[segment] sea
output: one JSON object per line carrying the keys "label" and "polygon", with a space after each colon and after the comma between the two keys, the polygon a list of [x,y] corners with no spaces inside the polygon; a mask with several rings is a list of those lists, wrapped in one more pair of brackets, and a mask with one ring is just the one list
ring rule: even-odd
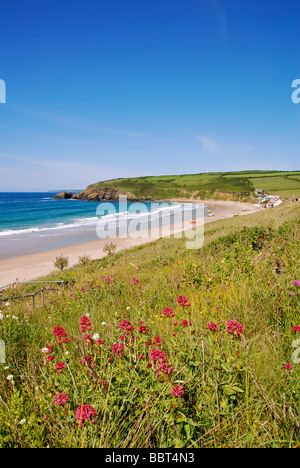
{"label": "sea", "polygon": [[149,219],[153,225],[175,222],[185,212],[185,219],[193,219],[196,207],[192,204],[163,202],[157,203],[145,202],[141,203],[85,201],[74,199],[56,199],[54,192],[31,193],[25,192],[19,193],[0,193],[0,260],[21,256],[92,241],[102,238],[112,238],[125,232],[129,224],[135,220],[135,228],[139,224],[138,230],[143,230],[144,226],[149,226]]}

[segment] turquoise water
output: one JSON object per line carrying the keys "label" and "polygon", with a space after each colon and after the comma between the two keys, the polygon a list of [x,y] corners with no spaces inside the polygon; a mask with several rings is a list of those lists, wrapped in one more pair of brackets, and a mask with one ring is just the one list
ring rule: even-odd
{"label": "turquoise water", "polygon": [[174,222],[175,217],[183,213],[183,207],[187,207],[188,216],[193,217],[191,205],[167,203],[140,203],[96,202],[67,199],[69,200],[54,199],[55,193],[0,193],[0,260],[9,258],[91,241],[101,238],[114,238],[116,224],[119,233],[130,225],[135,229],[140,222],[140,227],[135,231],[149,229],[149,222],[162,225]]}

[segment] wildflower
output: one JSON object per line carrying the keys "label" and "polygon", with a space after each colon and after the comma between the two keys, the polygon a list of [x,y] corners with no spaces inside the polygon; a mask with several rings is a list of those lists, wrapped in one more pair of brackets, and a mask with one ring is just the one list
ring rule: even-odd
{"label": "wildflower", "polygon": [[[75,414],[75,418],[80,426],[82,425],[84,421],[88,421],[89,419],[93,418],[97,415],[96,411],[92,406],[85,404],[79,406]],[[95,418],[94,420],[91,422],[95,422]]]}
{"label": "wildflower", "polygon": [[8,375],[7,378],[8,382],[9,381],[13,379],[13,375]]}
{"label": "wildflower", "polygon": [[64,406],[69,400],[69,396],[64,393],[60,393],[56,395],[54,401],[54,405],[59,406]]}
{"label": "wildflower", "polygon": [[118,328],[120,328],[125,331],[125,334],[129,334],[128,333],[135,330],[132,324],[127,320],[123,320],[119,325],[118,323]]}
{"label": "wildflower", "polygon": [[81,364],[83,364],[87,366],[91,366],[91,365],[93,361],[94,360],[92,356],[87,356],[89,355],[85,356],[84,357],[81,361]]}
{"label": "wildflower", "polygon": [[293,286],[298,287],[296,288],[300,288],[300,281],[295,281],[297,280],[293,281],[292,282]]}
{"label": "wildflower", "polygon": [[104,341],[100,339],[96,342],[96,345],[103,345],[104,343]]}
{"label": "wildflower", "polygon": [[155,336],[153,340],[153,345],[161,346],[162,342],[160,337],[159,336]]}
{"label": "wildflower", "polygon": [[92,338],[92,339],[96,341],[100,339],[100,336],[98,334],[94,334]]}
{"label": "wildflower", "polygon": [[228,334],[239,335],[241,335],[244,331],[244,326],[233,320],[229,320],[226,324],[226,330]]}
{"label": "wildflower", "polygon": [[165,359],[166,357],[166,353],[162,352],[163,351],[156,349],[152,349],[154,350],[151,350],[149,354],[150,354],[150,360],[155,361],[157,361],[161,359]]}
{"label": "wildflower", "polygon": [[57,373],[61,373],[63,369],[65,369],[66,366],[65,363],[61,362],[58,362],[56,365],[56,369]]}
{"label": "wildflower", "polygon": [[54,356],[52,355],[48,356],[47,355],[46,361],[49,362],[54,360]]}
{"label": "wildflower", "polygon": [[174,367],[168,366],[168,364],[167,359],[162,359],[158,361],[158,365],[156,368],[156,377],[159,377],[159,372],[165,373],[165,374],[169,375],[173,373],[174,371]]}
{"label": "wildflower", "polygon": [[92,329],[92,326],[90,321],[87,315],[86,315],[82,317],[81,316],[80,323],[80,330],[81,332],[85,332],[87,329],[88,331]]}
{"label": "wildflower", "polygon": [[193,323],[186,320],[183,320],[181,324],[183,325],[183,327],[191,326],[192,324]]}
{"label": "wildflower", "polygon": [[166,307],[163,312],[163,314],[167,317],[175,317],[175,314],[172,308],[168,307]]}
{"label": "wildflower", "polygon": [[131,281],[132,282],[135,284],[138,284],[139,282],[139,280],[135,278],[132,278]]}
{"label": "wildflower", "polygon": [[186,297],[182,296],[180,296],[177,298],[177,302],[178,302],[180,306],[185,306],[187,307],[191,306],[191,302],[189,302],[189,301]]}
{"label": "wildflower", "polygon": [[120,357],[124,356],[123,355],[123,353],[124,345],[118,343],[114,343],[112,346],[112,353],[116,354]]}
{"label": "wildflower", "polygon": [[49,345],[48,345],[44,348],[42,348],[42,353],[47,354],[52,353],[53,351],[53,347]]}
{"label": "wildflower", "polygon": [[104,320],[102,323],[101,321],[101,325],[105,326],[107,324]]}
{"label": "wildflower", "polygon": [[19,421],[19,424],[22,425],[26,423],[26,419],[23,419]]}
{"label": "wildflower", "polygon": [[293,368],[293,367],[291,363],[287,363],[285,367],[287,370],[292,370]]}
{"label": "wildflower", "polygon": [[184,387],[179,385],[172,387],[171,395],[178,396],[176,397],[181,397],[184,393]]}
{"label": "wildflower", "polygon": [[294,326],[292,331],[295,332],[299,332],[300,330],[300,326]]}
{"label": "wildflower", "polygon": [[207,326],[207,328],[214,332],[218,331],[217,330],[217,324],[215,323],[208,323]]}
{"label": "wildflower", "polygon": [[130,310],[130,309],[129,305],[126,309],[126,310]]}
{"label": "wildflower", "polygon": [[146,334],[147,330],[146,326],[141,325],[138,330],[138,332],[142,334]]}
{"label": "wildflower", "polygon": [[64,328],[57,326],[53,328],[53,335],[57,337],[58,343],[59,346],[62,342],[67,343],[71,340],[68,337],[67,339],[67,334]]}

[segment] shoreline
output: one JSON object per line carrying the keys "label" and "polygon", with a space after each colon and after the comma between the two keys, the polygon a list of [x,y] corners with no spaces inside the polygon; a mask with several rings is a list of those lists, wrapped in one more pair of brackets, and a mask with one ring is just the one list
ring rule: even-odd
{"label": "shoreline", "polygon": [[[158,229],[151,237],[141,238],[108,238],[82,243],[17,257],[0,260],[0,288],[14,282],[31,281],[56,271],[53,263],[56,257],[62,255],[69,257],[69,267],[76,265],[80,256],[87,255],[93,260],[102,258],[107,255],[103,251],[104,245],[109,242],[113,242],[117,247],[117,253],[121,250],[127,249],[152,242],[162,237],[161,233]],[[208,200],[200,201],[191,200],[190,203],[204,203],[215,215],[211,217],[207,216],[204,217],[204,224],[215,221],[232,217],[238,215],[244,215],[259,211],[261,210],[253,204],[240,202]],[[173,225],[171,234],[183,231],[182,225]],[[181,202],[188,203],[188,201],[179,199],[173,199],[168,202]],[[193,227],[189,225],[189,230]]]}

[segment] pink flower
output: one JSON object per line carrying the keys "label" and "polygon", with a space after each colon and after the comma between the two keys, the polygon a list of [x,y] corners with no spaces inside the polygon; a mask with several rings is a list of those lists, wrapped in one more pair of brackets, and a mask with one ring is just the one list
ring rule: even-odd
{"label": "pink flower", "polygon": [[292,283],[295,287],[300,288],[300,281],[295,281],[297,280],[293,281]]}
{"label": "pink flower", "polygon": [[159,336],[155,336],[153,340],[153,345],[161,346],[162,342],[161,338]]}
{"label": "pink flower", "polygon": [[65,363],[61,362],[58,362],[56,365],[56,369],[57,373],[61,373],[63,369],[67,368],[66,367]]}
{"label": "pink flower", "polygon": [[104,343],[105,342],[101,339],[100,338],[97,342],[96,340],[96,345],[103,345]]}
{"label": "pink flower", "polygon": [[133,331],[134,329],[133,325],[127,320],[123,320],[119,325],[118,323],[118,328],[120,328],[124,330]]}
{"label": "pink flower", "polygon": [[229,320],[226,324],[226,330],[228,334],[239,335],[241,335],[244,331],[244,326],[233,320]]}
{"label": "pink flower", "polygon": [[86,332],[86,330],[90,331],[92,328],[91,322],[87,316],[82,316],[80,320],[80,331],[82,332]]}
{"label": "pink flower", "polygon": [[175,317],[175,314],[172,308],[168,307],[166,307],[163,312],[164,315],[168,317]]}
{"label": "pink flower", "polygon": [[92,356],[87,356],[89,355],[85,356],[84,356],[81,361],[81,364],[83,364],[87,366],[91,366],[91,365],[93,361],[94,360]]}
{"label": "pink flower", "polygon": [[167,355],[163,352],[162,351],[157,349],[152,349],[149,354],[150,356],[150,360],[155,361],[162,359],[165,359]]}
{"label": "pink flower", "polygon": [[67,343],[71,340],[67,337],[67,334],[64,328],[57,326],[58,327],[54,327],[53,331],[53,335],[57,337],[58,343],[59,346],[62,342]]}
{"label": "pink flower", "polygon": [[300,326],[294,326],[292,331],[295,332],[299,332],[300,330]]}
{"label": "pink flower", "polygon": [[139,280],[135,278],[132,278],[131,281],[132,282],[135,284],[138,284],[139,282]]}
{"label": "pink flower", "polygon": [[[79,406],[75,414],[75,418],[78,422],[79,425],[82,425],[84,421],[88,421],[89,419],[93,418],[97,415],[96,411],[92,406],[85,404]],[[95,422],[95,418],[94,420],[91,422]]]}
{"label": "pink flower", "polygon": [[184,387],[179,385],[172,387],[171,395],[178,396],[176,397],[181,397],[184,393]]}
{"label": "pink flower", "polygon": [[207,328],[214,332],[218,331],[217,330],[217,324],[215,323],[208,323],[207,326]]}
{"label": "pink flower", "polygon": [[58,394],[57,394],[54,400],[54,405],[59,406],[64,406],[69,400],[69,396],[64,393],[60,393]]}
{"label": "pink flower", "polygon": [[186,320],[183,320],[181,324],[183,325],[183,327],[191,326],[192,324],[193,323]]}
{"label": "pink flower", "polygon": [[48,356],[47,355],[46,361],[49,362],[54,360],[54,356],[52,355]]}
{"label": "pink flower", "polygon": [[191,304],[187,298],[183,296],[179,296],[177,299],[177,303],[178,302],[180,306],[184,306],[188,307],[192,305]]}
{"label": "pink flower", "polygon": [[285,367],[287,370],[292,370],[293,368],[293,367],[291,363],[287,363]]}
{"label": "pink flower", "polygon": [[146,326],[141,325],[138,330],[138,332],[142,334],[146,334],[147,330]]}
{"label": "pink flower", "polygon": [[124,345],[118,343],[114,343],[112,346],[112,353],[116,354],[120,357],[124,356],[123,355],[123,353]]}

